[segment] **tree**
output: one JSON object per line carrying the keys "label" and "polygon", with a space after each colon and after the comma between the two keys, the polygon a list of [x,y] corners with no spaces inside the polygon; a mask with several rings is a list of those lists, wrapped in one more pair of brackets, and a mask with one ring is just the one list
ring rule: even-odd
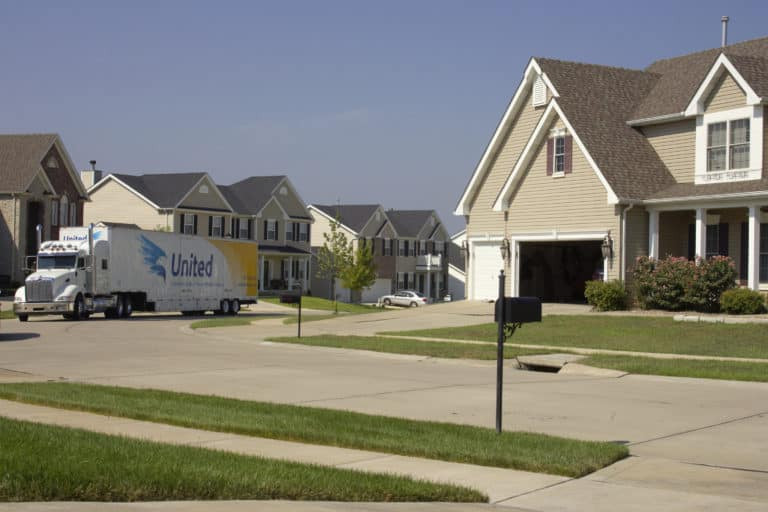
{"label": "tree", "polygon": [[331,285],[331,298],[334,302],[334,311],[338,314],[338,309],[336,293],[336,279],[342,276],[349,266],[353,264],[352,246],[344,232],[339,230],[340,223],[338,218],[330,223],[330,231],[323,234],[324,240],[324,244],[319,250],[317,256],[318,261],[316,274],[318,278],[330,279]]}
{"label": "tree", "polygon": [[359,244],[355,256],[354,260],[341,274],[341,280],[344,287],[348,288],[354,292],[359,292],[366,288],[372,287],[376,280],[376,268],[373,255],[372,247]]}

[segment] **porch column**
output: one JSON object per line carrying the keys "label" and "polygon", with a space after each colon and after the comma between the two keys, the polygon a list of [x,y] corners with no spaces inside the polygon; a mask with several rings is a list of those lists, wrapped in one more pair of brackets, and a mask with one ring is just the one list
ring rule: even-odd
{"label": "porch column", "polygon": [[649,210],[649,229],[648,252],[648,256],[654,259],[658,259],[659,255],[659,219],[660,215],[659,211]]}
{"label": "porch column", "polygon": [[258,260],[259,270],[259,291],[262,292],[264,291],[264,284],[267,277],[264,273],[264,263],[263,256],[259,256]]}
{"label": "porch column", "polygon": [[747,246],[748,250],[747,263],[747,287],[753,290],[759,290],[759,257],[760,227],[760,208],[756,205],[750,205],[748,215],[748,241]]}
{"label": "porch column", "polygon": [[293,257],[289,257],[288,260],[288,288],[290,291],[293,287]]}
{"label": "porch column", "polygon": [[706,256],[706,231],[707,223],[706,214],[707,210],[704,208],[696,208],[695,234],[694,257],[705,258]]}

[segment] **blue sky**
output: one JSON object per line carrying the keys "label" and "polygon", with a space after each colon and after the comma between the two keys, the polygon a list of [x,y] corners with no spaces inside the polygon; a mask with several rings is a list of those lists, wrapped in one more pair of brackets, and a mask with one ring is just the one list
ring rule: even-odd
{"label": "blue sky", "polygon": [[58,132],[78,167],[85,168],[93,158],[104,171],[143,172],[207,170],[217,182],[227,184],[250,175],[288,174],[307,203],[382,203],[386,208],[436,209],[451,232],[463,228],[463,219],[451,213],[532,55],[642,69],[653,61],[720,45],[720,15],[730,15],[729,42],[767,36],[768,1],[629,2],[401,1],[149,2],[72,2],[0,2],[0,133]]}

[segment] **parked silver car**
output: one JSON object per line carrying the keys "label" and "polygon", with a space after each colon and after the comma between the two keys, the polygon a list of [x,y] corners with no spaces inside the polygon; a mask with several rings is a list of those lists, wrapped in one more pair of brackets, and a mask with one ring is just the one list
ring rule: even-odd
{"label": "parked silver car", "polygon": [[392,294],[383,296],[379,298],[379,303],[386,306],[393,305],[411,307],[423,306],[429,303],[429,300],[426,296],[419,292],[411,290],[402,290]]}

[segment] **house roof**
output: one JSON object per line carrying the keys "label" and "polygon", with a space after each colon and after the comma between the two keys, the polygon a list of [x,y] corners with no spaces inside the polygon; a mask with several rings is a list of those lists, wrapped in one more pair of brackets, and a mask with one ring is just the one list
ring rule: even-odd
{"label": "house roof", "polygon": [[115,173],[110,174],[140,194],[160,208],[175,208],[178,204],[189,192],[207,173],[201,172],[189,172],[187,173],[157,173],[137,175],[133,174]]}
{"label": "house roof", "polygon": [[434,212],[434,210],[387,210],[386,214],[393,226],[398,236],[405,237],[417,237],[419,233]]}
{"label": "house roof", "polygon": [[359,233],[369,221],[373,215],[381,206],[376,204],[358,205],[354,204],[324,205],[313,204],[311,205],[333,219],[338,219],[340,223],[351,229],[356,233]]}
{"label": "house roof", "polygon": [[636,107],[627,120],[646,119],[683,112],[701,83],[720,54],[724,53],[734,64],[758,94],[765,94],[759,92],[768,90],[768,83],[764,58],[768,53],[768,37],[761,38],[654,62],[645,71],[658,76],[657,82],[647,96]]}
{"label": "house roof", "polygon": [[646,198],[647,202],[670,200],[681,200],[733,194],[756,193],[763,193],[760,195],[768,195],[768,176],[763,175],[762,179],[736,182],[705,184],[683,183],[678,183],[659,191],[652,195]]}
{"label": "house roof", "polygon": [[274,191],[281,182],[286,179],[286,175],[276,175],[272,176],[253,176],[242,180],[227,186],[218,186],[227,200],[238,213],[254,215],[258,214],[266,205],[273,196]]}
{"label": "house roof", "polygon": [[627,125],[626,121],[636,107],[653,88],[659,79],[658,75],[638,70],[570,62],[542,58],[536,60],[561,95],[556,101],[618,198],[627,200],[640,199],[672,185],[675,180],[645,137],[637,130]]}

